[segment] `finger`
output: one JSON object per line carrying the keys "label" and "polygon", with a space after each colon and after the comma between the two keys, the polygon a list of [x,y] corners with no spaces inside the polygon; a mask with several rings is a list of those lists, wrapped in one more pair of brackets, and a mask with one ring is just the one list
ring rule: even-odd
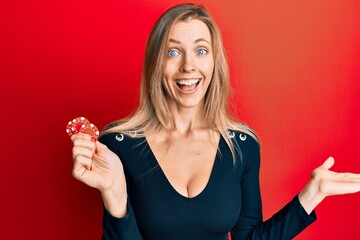
{"label": "finger", "polygon": [[77,146],[89,149],[93,151],[95,150],[95,143],[89,139],[81,138],[75,138],[73,142],[74,146]]}
{"label": "finger", "polygon": [[100,155],[98,156],[103,155],[100,153],[106,153],[106,151],[110,151],[109,150],[107,146],[98,141],[96,141],[95,144],[95,151],[94,151],[96,155]]}
{"label": "finger", "polygon": [[75,142],[73,141],[76,139],[86,139],[91,140],[91,136],[88,134],[83,133],[79,132],[79,133],[74,134],[70,137],[71,141]]}
{"label": "finger", "polygon": [[360,182],[360,174],[350,173],[343,173],[331,172],[330,170],[330,174],[332,174],[328,176],[332,177],[328,179],[330,179],[338,181],[347,182]]}
{"label": "finger", "polygon": [[86,168],[80,165],[74,165],[73,169],[72,174],[75,179],[80,180],[84,182],[83,177],[86,171],[87,171]]}
{"label": "finger", "polygon": [[74,166],[72,174],[74,178],[85,183],[86,184],[91,187],[96,187],[97,185],[97,178],[95,173],[94,172],[87,169],[83,166],[77,165],[79,166]]}
{"label": "finger", "polygon": [[73,161],[74,160],[78,157],[76,156],[83,156],[90,159],[92,158],[94,153],[93,150],[86,148],[85,148],[81,146],[74,146],[72,150]]}
{"label": "finger", "polygon": [[329,157],[320,167],[327,169],[329,169],[334,165],[335,161],[333,157]]}
{"label": "finger", "polygon": [[96,141],[95,143],[95,147],[97,150],[101,150],[108,149],[108,147],[104,144],[100,143],[102,142]]}
{"label": "finger", "polygon": [[92,165],[92,160],[89,158],[79,155],[78,155],[75,160],[74,163],[74,168],[77,168],[84,167],[89,170],[91,169]]}
{"label": "finger", "polygon": [[321,185],[320,187],[322,192],[329,196],[332,195],[341,195],[346,194],[355,193],[360,191],[360,182],[348,182],[330,181],[324,181]]}

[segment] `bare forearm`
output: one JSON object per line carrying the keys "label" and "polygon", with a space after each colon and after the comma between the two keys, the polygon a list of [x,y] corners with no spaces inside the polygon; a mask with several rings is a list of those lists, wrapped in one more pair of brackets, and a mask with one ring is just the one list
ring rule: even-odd
{"label": "bare forearm", "polygon": [[298,196],[301,204],[307,213],[309,214],[315,209],[318,204],[323,201],[325,197],[319,192],[315,190],[312,190],[310,186],[309,187],[310,182],[299,194]]}

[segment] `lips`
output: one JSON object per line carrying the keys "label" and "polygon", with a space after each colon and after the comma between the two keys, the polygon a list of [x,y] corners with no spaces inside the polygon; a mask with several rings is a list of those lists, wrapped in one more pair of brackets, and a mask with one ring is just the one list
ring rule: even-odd
{"label": "lips", "polygon": [[193,78],[191,79],[181,79],[176,81],[176,84],[181,90],[186,91],[191,91],[195,89],[199,84],[201,80],[201,78]]}

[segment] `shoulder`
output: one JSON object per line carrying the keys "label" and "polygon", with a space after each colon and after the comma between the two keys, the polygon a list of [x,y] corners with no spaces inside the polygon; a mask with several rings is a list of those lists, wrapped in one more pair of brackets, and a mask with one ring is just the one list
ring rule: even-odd
{"label": "shoulder", "polygon": [[227,134],[232,141],[234,145],[237,145],[249,147],[259,148],[260,146],[259,140],[257,136],[253,130],[243,125],[239,125],[239,127],[234,127],[230,129],[227,130]]}
{"label": "shoulder", "polygon": [[227,135],[230,139],[233,145],[236,155],[236,161],[241,163],[240,165],[247,169],[259,166],[260,162],[260,146],[257,136],[251,132],[238,129],[239,128],[235,128],[227,130]]}
{"label": "shoulder", "polygon": [[128,122],[123,119],[122,119],[110,123],[103,128],[100,134],[100,136],[99,141],[107,145],[124,145],[131,144],[133,143],[143,135],[141,132],[136,129],[130,129],[127,127],[127,123]]}
{"label": "shoulder", "polygon": [[138,151],[139,147],[143,147],[145,141],[146,143],[145,138],[134,135],[131,136],[123,133],[114,132],[110,132],[103,135],[99,138],[99,141],[104,144],[111,150],[118,155],[121,156],[125,154],[130,154],[134,152]]}
{"label": "shoulder", "polygon": [[123,165],[126,176],[133,180],[139,179],[139,177],[144,175],[148,171],[155,167],[157,162],[153,160],[153,156],[149,146],[147,143],[146,138],[138,135],[134,136],[116,132],[103,134],[99,139],[99,141],[106,145],[108,148],[118,156]]}

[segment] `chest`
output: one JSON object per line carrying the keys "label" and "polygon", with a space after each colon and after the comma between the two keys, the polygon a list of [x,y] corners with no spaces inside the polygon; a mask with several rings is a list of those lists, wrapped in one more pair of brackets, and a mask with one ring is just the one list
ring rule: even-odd
{"label": "chest", "polygon": [[[243,168],[239,165],[234,166],[231,153],[224,139],[220,138],[218,144],[218,148],[214,150],[212,160],[205,158],[201,160],[202,164],[209,160],[209,175],[198,194],[189,197],[182,193],[174,182],[168,181],[173,179],[164,170],[169,166],[158,163],[167,159],[161,160],[161,156],[156,157],[148,141],[140,140],[130,145],[121,147],[131,150],[121,152],[125,172],[127,176],[129,197],[140,229],[145,239],[154,239],[158,240],[169,239],[199,239],[194,236],[202,236],[201,239],[225,239],[228,232],[234,225],[238,219],[242,203],[241,178]],[[198,144],[209,147],[206,143],[198,142],[199,143],[184,145],[188,148],[179,148],[175,158],[170,159],[176,162],[185,159],[192,161],[197,159],[196,155]],[[177,165],[185,169],[185,165]],[[184,150],[188,154],[183,154]]]}
{"label": "chest", "polygon": [[[193,197],[187,197],[182,194],[170,183],[159,165],[155,166],[140,179],[130,184],[128,189],[131,189],[129,196],[133,205],[134,211],[137,216],[138,224],[144,234],[146,239],[194,239],[194,236],[202,236],[202,239],[223,239],[218,236],[225,237],[228,231],[233,227],[237,220],[241,209],[241,183],[232,163],[231,159],[225,159],[225,155],[216,154],[211,174],[204,188],[200,193]],[[155,159],[149,154],[149,160],[151,161]]]}
{"label": "chest", "polygon": [[167,180],[178,193],[186,197],[191,198],[200,194],[205,188],[210,179],[217,155],[219,140],[211,141],[207,138],[179,138],[173,141],[150,141],[149,143],[151,151],[160,167]]}

